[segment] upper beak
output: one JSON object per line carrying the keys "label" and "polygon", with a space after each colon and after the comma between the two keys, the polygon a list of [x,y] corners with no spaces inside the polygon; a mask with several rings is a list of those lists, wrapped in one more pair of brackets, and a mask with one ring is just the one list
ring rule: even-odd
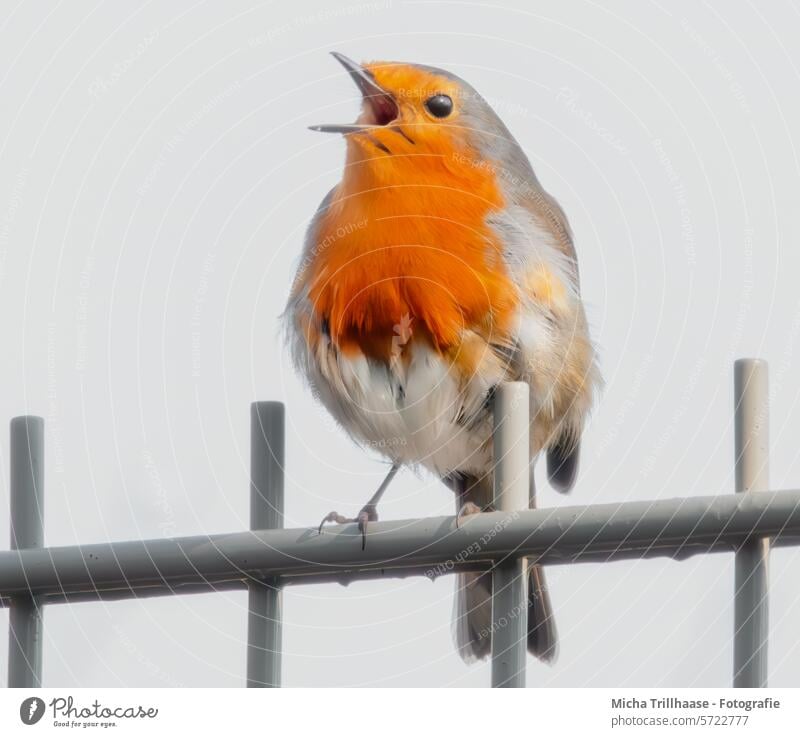
{"label": "upper beak", "polygon": [[311,130],[323,132],[344,133],[352,133],[385,125],[395,120],[400,112],[394,97],[390,93],[379,86],[370,72],[347,57],[337,52],[330,52],[349,73],[361,92],[369,113],[370,123],[362,124],[326,124],[310,126]]}

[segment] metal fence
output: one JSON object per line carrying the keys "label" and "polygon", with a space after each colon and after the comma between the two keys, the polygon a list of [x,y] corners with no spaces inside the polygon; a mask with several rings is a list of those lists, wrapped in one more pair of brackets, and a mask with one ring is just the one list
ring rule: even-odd
{"label": "metal fence", "polygon": [[525,634],[526,588],[524,558],[549,565],[669,556],[677,560],[712,552],[735,552],[733,686],[760,687],[767,686],[767,567],[770,546],[800,544],[800,491],[768,491],[768,397],[767,364],[745,358],[734,365],[736,494],[528,510],[528,385],[508,383],[497,390],[494,409],[495,509],[456,525],[453,516],[373,523],[365,551],[355,524],[328,528],[320,535],[315,528],[284,529],[284,407],[278,402],[257,402],[251,406],[251,439],[250,532],[44,548],[44,422],[38,417],[16,417],[11,422],[10,466],[11,550],[0,552],[0,604],[10,608],[8,682],[11,687],[41,686],[44,605],[83,601],[102,601],[238,589],[249,591],[246,685],[253,687],[281,685],[281,589],[292,585],[412,576],[434,577],[463,570],[491,570],[493,584],[492,621],[492,686],[525,686],[526,639]]}

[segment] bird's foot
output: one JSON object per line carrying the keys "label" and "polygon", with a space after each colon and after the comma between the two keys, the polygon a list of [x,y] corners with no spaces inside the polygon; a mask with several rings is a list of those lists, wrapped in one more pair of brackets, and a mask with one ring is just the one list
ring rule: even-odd
{"label": "bird's foot", "polygon": [[335,511],[332,511],[325,516],[319,525],[318,532],[320,535],[324,526],[327,523],[335,522],[337,524],[344,524],[354,522],[356,519],[344,517]]}
{"label": "bird's foot", "polygon": [[321,535],[323,527],[326,523],[333,522],[340,524],[344,524],[356,522],[362,537],[362,550],[365,550],[367,529],[369,521],[378,521],[377,510],[375,504],[367,504],[361,509],[356,518],[347,518],[334,511],[325,516],[319,526],[318,531]]}
{"label": "bird's foot", "polygon": [[456,518],[456,528],[459,528],[466,518],[472,515],[481,513],[485,511],[492,511],[491,506],[484,509],[471,501],[467,501],[459,508]]}

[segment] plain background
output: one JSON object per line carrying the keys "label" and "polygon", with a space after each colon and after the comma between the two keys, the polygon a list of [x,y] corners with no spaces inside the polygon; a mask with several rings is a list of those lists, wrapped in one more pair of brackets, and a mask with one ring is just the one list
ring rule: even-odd
{"label": "plain background", "polygon": [[[358,109],[358,91],[327,52],[335,49],[357,59],[409,60],[442,66],[466,78],[491,101],[528,154],[542,181],[565,207],[577,236],[583,291],[607,386],[586,433],[581,478],[570,499],[558,496],[539,477],[542,506],[733,493],[732,361],[747,354],[771,361],[773,488],[800,484],[800,356],[798,96],[800,7],[786,0],[760,7],[754,2],[402,2],[179,2],[168,3],[4,2],[0,20],[0,418],[31,412],[47,418],[46,541],[62,544],[239,530],[248,526],[248,404],[255,399],[282,399],[288,406],[287,526],[311,526],[333,508],[353,514],[372,491],[386,468],[376,456],[354,446],[315,403],[288,364],[277,327],[308,220],[341,171],[344,143],[306,130],[312,123],[352,121]],[[684,562],[652,561],[553,568],[549,576],[561,637],[561,658],[553,668],[530,661],[528,684],[535,686],[725,686],[731,681],[733,557],[720,554]],[[487,666],[464,667],[453,650],[450,633],[453,581],[448,578],[294,588],[285,595],[284,678],[286,685],[486,685]],[[44,681],[51,686],[239,686],[244,682],[245,595],[220,594],[124,603],[53,606],[45,614]],[[800,686],[798,553],[780,550],[771,557],[771,684]],[[402,472],[381,505],[383,519],[452,514],[453,496],[433,478]],[[0,432],[0,543],[7,544],[8,439]]]}

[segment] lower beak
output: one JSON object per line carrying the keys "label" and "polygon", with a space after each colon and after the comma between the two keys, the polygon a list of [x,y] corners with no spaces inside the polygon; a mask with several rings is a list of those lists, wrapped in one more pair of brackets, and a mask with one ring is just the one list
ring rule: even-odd
{"label": "lower beak", "polygon": [[326,124],[310,126],[310,130],[346,134],[365,131],[386,125],[394,121],[398,117],[399,109],[394,97],[378,85],[373,76],[368,70],[338,52],[331,52],[334,57],[344,66],[358,87],[362,94],[369,122],[362,124]]}

